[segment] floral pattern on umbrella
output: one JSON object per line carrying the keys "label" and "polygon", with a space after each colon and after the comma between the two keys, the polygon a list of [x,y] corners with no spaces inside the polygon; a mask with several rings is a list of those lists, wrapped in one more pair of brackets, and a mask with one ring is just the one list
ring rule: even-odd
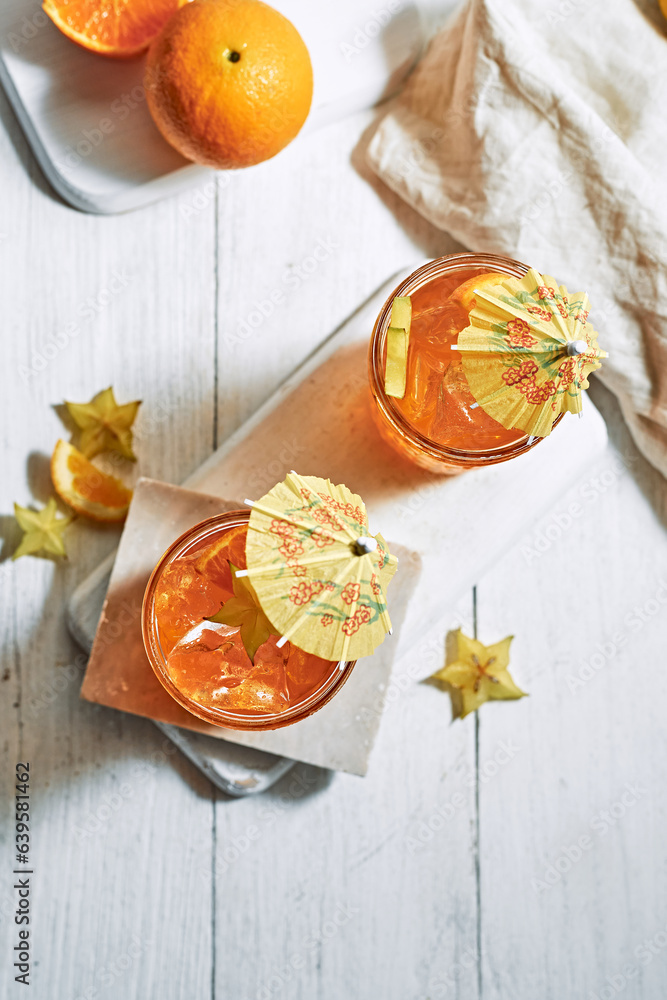
{"label": "floral pattern on umbrella", "polygon": [[589,387],[588,376],[600,366],[600,359],[608,355],[598,347],[596,332],[588,321],[590,302],[585,292],[571,295],[550,276],[544,276],[532,269],[521,279],[509,278],[490,288],[481,288],[475,292],[476,306],[470,313],[470,325],[461,332],[455,349],[461,350],[463,370],[476,403],[504,427],[520,429],[531,435],[544,437],[549,434],[557,417],[565,411],[579,413],[582,408],[581,395]]}
{"label": "floral pattern on umbrella", "polygon": [[331,660],[352,660],[371,654],[392,628],[386,600],[386,588],[397,567],[397,558],[390,554],[382,535],[370,535],[366,508],[361,498],[346,487],[317,477],[300,476],[293,472],[253,505],[246,543],[247,573],[263,610],[282,638],[312,654]]}

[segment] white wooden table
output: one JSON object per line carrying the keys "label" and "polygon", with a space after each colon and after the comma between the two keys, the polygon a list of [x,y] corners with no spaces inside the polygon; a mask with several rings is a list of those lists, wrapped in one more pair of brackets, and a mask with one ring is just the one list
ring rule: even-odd
{"label": "white wooden table", "polygon": [[[667,554],[665,484],[633,448],[610,395],[598,386],[594,397],[608,419],[612,443],[600,464],[545,520],[526,524],[525,538],[475,589],[478,636],[488,642],[514,632],[513,674],[531,698],[483,707],[478,717],[452,723],[448,697],[429,685],[408,683],[411,662],[401,663],[369,774],[364,780],[299,765],[273,791],[256,798],[225,802],[148,722],[78,701],[80,659],[62,620],[67,595],[117,542],[117,532],[77,524],[69,533],[70,561],[65,567],[32,558],[7,562],[16,540],[11,504],[45,500],[49,493],[48,456],[63,427],[53,407],[65,398],[83,400],[112,382],[120,400],[143,398],[137,432],[143,474],[180,482],[265,399],[288,373],[387,276],[411,261],[457,248],[371,179],[355,149],[371,114],[319,131],[269,165],[235,175],[224,188],[189,193],[125,217],[85,217],[59,203],[46,188],[4,99],[0,96],[0,272],[2,276],[2,503],[0,740],[3,780],[0,891],[0,998],[136,1000],[419,1000],[663,999],[667,991],[667,670]],[[33,841],[33,987],[27,995],[13,980],[13,818],[9,804],[15,763],[32,761]],[[22,377],[56,332],[70,337],[38,373]],[[470,592],[457,609],[443,609],[443,628],[454,612],[472,630],[475,598]],[[441,641],[413,653],[436,668],[444,661]],[[282,301],[258,325],[252,316],[278,289]]]}

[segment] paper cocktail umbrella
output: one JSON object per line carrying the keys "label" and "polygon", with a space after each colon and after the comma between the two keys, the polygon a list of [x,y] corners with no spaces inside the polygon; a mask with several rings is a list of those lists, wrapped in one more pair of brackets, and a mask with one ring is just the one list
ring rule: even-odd
{"label": "paper cocktail umbrella", "polygon": [[607,357],[607,353],[598,349],[597,334],[588,322],[590,303],[585,292],[569,295],[565,287],[531,269],[520,279],[509,277],[496,285],[475,290],[475,305],[469,315],[470,325],[461,331],[454,349],[462,352],[462,367],[472,393],[478,405],[507,429],[518,428],[533,436],[545,437],[550,433],[555,419],[563,412],[579,413],[582,407],[581,394],[588,386],[588,375],[600,366],[600,358]]}
{"label": "paper cocktail umbrella", "polygon": [[391,629],[385,594],[387,586],[397,568],[397,558],[390,554],[382,536],[369,534],[366,508],[360,497],[345,487],[317,477],[302,477],[293,472],[252,505],[246,544],[247,570],[238,572],[237,576],[248,576],[262,609],[281,636],[280,645],[288,640],[307,652],[331,660],[352,660],[371,654]]}

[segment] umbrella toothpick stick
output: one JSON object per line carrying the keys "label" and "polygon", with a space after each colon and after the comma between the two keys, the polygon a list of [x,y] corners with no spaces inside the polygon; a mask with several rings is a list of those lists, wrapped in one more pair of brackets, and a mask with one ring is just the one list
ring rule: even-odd
{"label": "umbrella toothpick stick", "polygon": [[366,554],[370,554],[376,551],[378,546],[376,539],[371,536],[359,536],[354,543],[353,548],[356,554],[360,556]]}
{"label": "umbrella toothpick stick", "polygon": [[[255,576],[270,575],[281,569],[285,569],[289,568],[287,562],[274,561],[270,561],[265,563],[258,563],[253,565],[252,569],[239,569],[236,573],[236,577],[246,577],[251,573]],[[313,555],[299,558],[302,566],[314,566],[325,565],[328,563],[334,564],[338,562],[340,558],[338,553],[317,552]]]}

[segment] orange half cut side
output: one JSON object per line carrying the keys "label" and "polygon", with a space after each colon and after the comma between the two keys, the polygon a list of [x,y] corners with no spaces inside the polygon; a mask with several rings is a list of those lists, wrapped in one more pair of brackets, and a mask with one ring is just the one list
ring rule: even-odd
{"label": "orange half cut side", "polygon": [[246,567],[245,547],[247,530],[247,525],[243,524],[226,532],[219,538],[204,549],[199,554],[195,563],[196,570],[214,582],[231,587],[232,576],[229,563],[232,563],[237,569]]}
{"label": "orange half cut side", "polygon": [[44,0],[43,9],[60,31],[73,41],[91,51],[112,57],[125,58],[137,55],[149,46],[175,11],[188,0]]}
{"label": "orange half cut side", "polygon": [[63,440],[58,440],[51,461],[51,475],[56,492],[64,502],[78,513],[100,522],[119,522],[125,518],[132,496],[132,491],[123,485],[121,481],[110,475],[103,472],[93,464],[77,449]]}

